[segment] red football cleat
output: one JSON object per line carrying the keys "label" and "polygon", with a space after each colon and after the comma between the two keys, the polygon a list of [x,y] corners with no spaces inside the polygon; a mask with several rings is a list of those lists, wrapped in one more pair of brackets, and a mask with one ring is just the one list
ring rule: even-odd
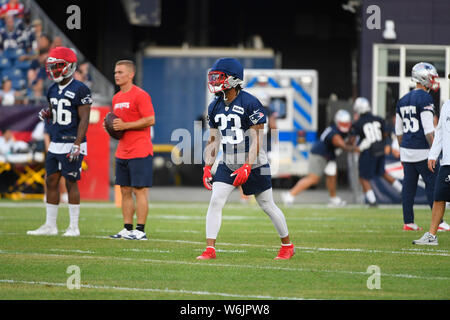
{"label": "red football cleat", "polygon": [[408,231],[419,231],[423,230],[423,228],[418,226],[418,225],[414,223],[409,223],[411,224],[404,224],[403,229],[403,230]]}
{"label": "red football cleat", "polygon": [[273,258],[276,260],[286,260],[291,258],[295,253],[295,248],[293,244],[287,245],[289,246],[282,245],[277,256],[277,257]]}
{"label": "red football cleat", "polygon": [[207,247],[205,251],[202,253],[203,254],[199,256],[195,259],[201,260],[216,259],[215,248],[211,247]]}

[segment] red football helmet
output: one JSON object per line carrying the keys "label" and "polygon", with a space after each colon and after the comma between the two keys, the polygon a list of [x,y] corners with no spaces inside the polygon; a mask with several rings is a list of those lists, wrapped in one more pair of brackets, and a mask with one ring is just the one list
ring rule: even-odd
{"label": "red football helmet", "polygon": [[64,79],[72,76],[76,69],[77,63],[77,58],[75,53],[72,49],[64,47],[54,47],[49,53],[46,63],[46,71],[49,78],[54,81],[58,83]]}

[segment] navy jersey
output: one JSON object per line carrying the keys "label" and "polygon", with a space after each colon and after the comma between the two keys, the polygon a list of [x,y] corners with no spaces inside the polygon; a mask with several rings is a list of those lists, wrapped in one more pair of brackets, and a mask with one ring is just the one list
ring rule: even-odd
{"label": "navy jersey", "polygon": [[[61,89],[60,85],[56,83],[50,87],[47,94],[47,98],[52,107],[53,117],[53,122],[48,127],[48,132],[52,142],[63,143],[72,143],[76,140],[79,122],[78,107],[83,105],[92,104],[92,101],[90,89],[80,81],[73,79],[70,83]],[[86,142],[85,138],[82,142]]]}
{"label": "navy jersey", "polygon": [[344,140],[348,135],[339,131],[335,124],[332,124],[324,130],[320,137],[320,139],[316,141],[313,145],[311,149],[311,153],[316,154],[322,156],[328,160],[332,160],[336,159],[336,152],[335,152],[338,147],[334,146],[332,142],[332,138],[337,134],[341,136]]}
{"label": "navy jersey", "polygon": [[[210,104],[208,108],[208,122],[210,127],[218,129],[221,133],[221,141],[226,163],[231,169],[241,166],[245,161],[245,156],[249,150],[249,135],[247,130],[254,125],[263,124],[267,121],[265,109],[256,97],[242,90],[241,90],[235,99],[228,105],[225,104],[222,94],[215,98]],[[264,149],[260,148],[257,162],[255,167],[267,163],[266,155]]]}
{"label": "navy jersey", "polygon": [[357,137],[358,144],[362,150],[364,147],[363,152],[369,152],[375,156],[379,156],[384,155],[385,139],[384,140],[385,132],[385,120],[368,112],[361,115],[359,119],[352,125],[351,134]]}
{"label": "navy jersey", "polygon": [[420,114],[423,112],[432,112],[434,116],[434,105],[432,96],[425,91],[420,89],[418,90],[413,90],[408,93],[399,100],[396,107],[396,113],[399,115],[403,122],[403,135],[400,147],[410,149],[429,149],[430,147],[425,136]]}

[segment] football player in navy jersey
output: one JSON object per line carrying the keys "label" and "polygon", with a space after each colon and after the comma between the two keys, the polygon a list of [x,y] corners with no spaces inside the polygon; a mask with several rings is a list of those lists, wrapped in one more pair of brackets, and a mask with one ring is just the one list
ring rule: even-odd
{"label": "football player in navy jersey", "polygon": [[400,159],[403,165],[404,174],[402,198],[403,215],[404,223],[403,230],[423,230],[418,225],[414,223],[414,213],[413,208],[419,175],[421,175],[426,185],[425,189],[430,208],[433,204],[433,195],[436,175],[428,169],[427,164],[428,154],[434,138],[434,120],[435,112],[433,99],[429,92],[431,90],[436,91],[439,89],[438,74],[435,67],[428,63],[420,62],[412,67],[412,79],[416,84],[416,88],[405,95],[398,101],[396,108],[396,118],[395,131],[400,147]]}
{"label": "football player in navy jersey", "polygon": [[353,151],[354,147],[346,143],[345,139],[347,139],[349,131],[351,127],[351,114],[347,111],[342,109],[337,111],[334,118],[334,123],[327,127],[322,133],[319,140],[314,143],[310,151],[308,162],[308,166],[309,174],[298,181],[294,187],[288,192],[282,193],[282,198],[285,205],[291,205],[294,201],[294,197],[300,193],[319,183],[322,176],[326,174],[326,184],[330,197],[329,206],[342,206],[346,204],[336,193],[337,177],[337,168],[336,159],[337,153],[344,151]]}
{"label": "football player in navy jersey", "polygon": [[[241,186],[245,195],[254,195],[257,202],[262,209],[271,219],[280,237],[282,244],[276,259],[290,259],[294,254],[294,246],[290,241],[288,229],[284,215],[274,202],[272,192],[270,168],[262,142],[264,124],[267,120],[264,108],[257,98],[242,90],[243,68],[239,61],[233,58],[221,58],[216,61],[208,74],[208,86],[210,91],[217,95],[208,108],[208,120],[210,128],[210,135],[205,152],[205,164],[203,178],[204,186],[212,193],[206,219],[206,250],[196,259],[216,259],[215,247],[216,239],[221,225],[222,211],[228,197],[236,187]],[[214,163],[221,143],[223,150],[223,158],[217,168],[214,178],[211,173],[211,168]]]}
{"label": "football player in navy jersey", "polygon": [[358,162],[359,178],[364,194],[366,201],[372,206],[376,206],[376,196],[371,187],[370,180],[376,177],[383,177],[400,194],[402,190],[402,184],[390,175],[385,172],[385,147],[387,136],[387,132],[385,128],[385,121],[381,118],[372,114],[369,101],[363,97],[358,97],[353,104],[353,109],[355,113],[355,121],[352,126],[351,135],[356,138],[357,147],[355,151],[360,153]]}
{"label": "football player in navy jersey", "polygon": [[65,47],[56,47],[50,51],[46,64],[46,68],[49,78],[55,82],[48,90],[47,97],[49,104],[49,108],[42,109],[39,114],[41,120],[47,121],[50,138],[50,143],[45,163],[46,175],[46,223],[36,230],[28,231],[27,234],[34,235],[56,235],[58,231],[56,223],[60,199],[59,188],[59,182],[62,175],[65,179],[68,192],[68,203],[70,219],[70,224],[63,236],[79,236],[78,220],[80,209],[80,196],[77,182],[80,178],[82,161],[87,152],[86,134],[89,122],[90,108],[92,101],[90,89],[81,82],[73,79],[73,74],[76,70],[77,58],[73,50]]}

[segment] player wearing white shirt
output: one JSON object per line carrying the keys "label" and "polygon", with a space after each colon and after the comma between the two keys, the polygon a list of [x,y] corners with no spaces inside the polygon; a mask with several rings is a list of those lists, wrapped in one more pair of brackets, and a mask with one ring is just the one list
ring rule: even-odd
{"label": "player wearing white shirt", "polygon": [[428,167],[430,171],[435,172],[437,161],[441,152],[443,156],[441,160],[436,182],[430,229],[419,239],[413,241],[413,244],[424,245],[438,245],[438,240],[436,234],[443,224],[441,222],[445,212],[446,202],[450,201],[450,144],[447,142],[450,141],[450,100],[448,100],[442,107],[438,124],[435,131],[435,136],[428,158]]}

